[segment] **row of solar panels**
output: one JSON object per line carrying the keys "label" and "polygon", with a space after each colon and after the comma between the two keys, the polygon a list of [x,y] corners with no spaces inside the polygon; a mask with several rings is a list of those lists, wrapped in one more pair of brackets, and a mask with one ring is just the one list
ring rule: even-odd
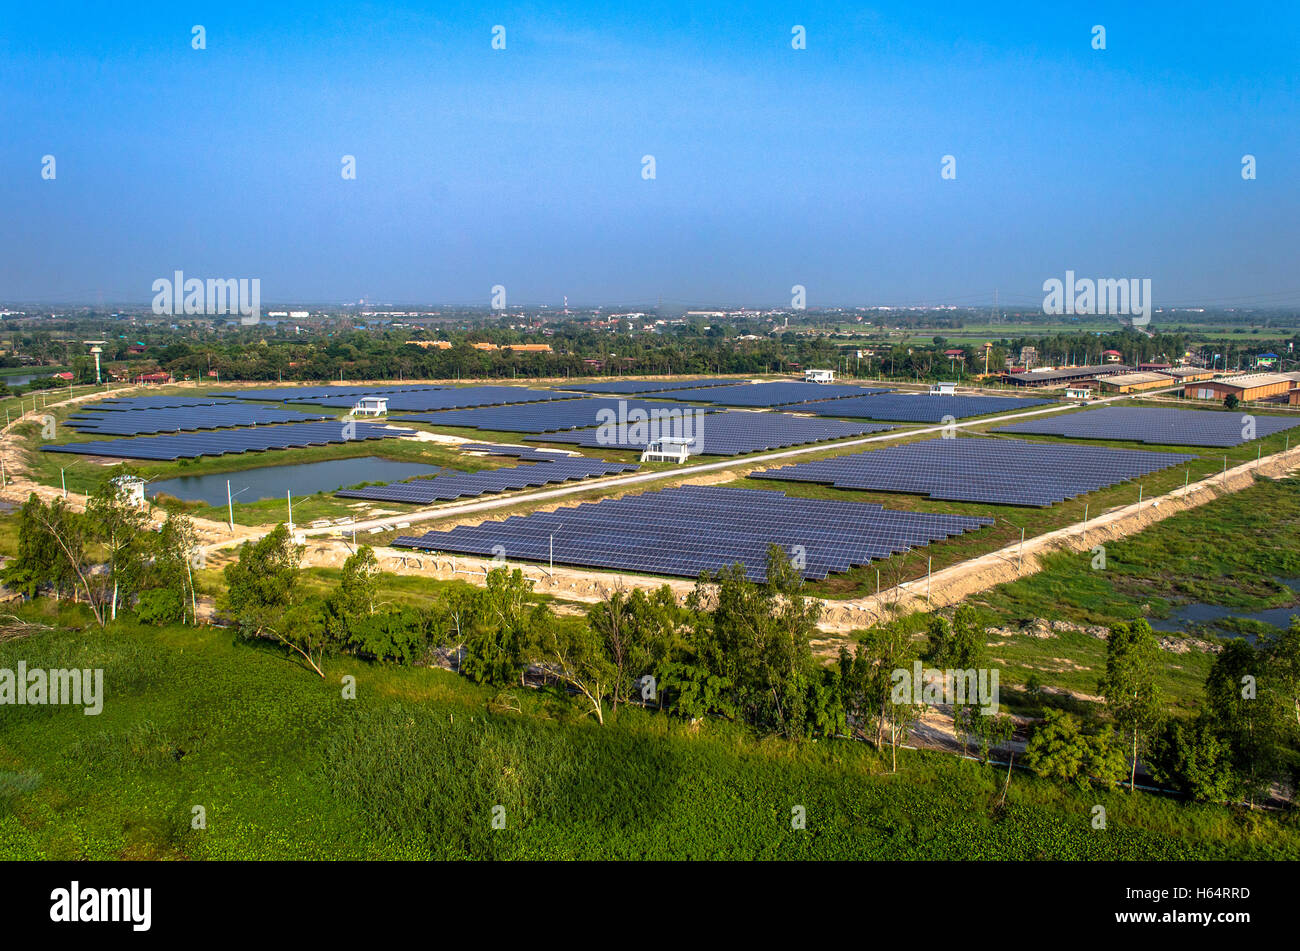
{"label": "row of solar panels", "polygon": [[517,489],[533,488],[572,481],[636,471],[640,466],[578,457],[554,456],[526,464],[474,472],[449,471],[430,477],[403,482],[338,491],[341,497],[420,504],[474,497]]}
{"label": "row of solar panels", "polygon": [[991,524],[993,520],[891,511],[872,504],[795,498],[776,492],[708,487],[682,487],[469,526],[399,538],[393,543],[400,547],[566,564],[575,566],[692,577],[740,562],[751,580],[765,580],[769,544],[777,544],[806,578],[818,579]]}
{"label": "row of solar panels", "polygon": [[1060,501],[1193,460],[1193,455],[1058,444],[1033,443],[1017,440],[973,437],[928,440],[866,452],[801,463],[754,473],[753,478],[820,483],[843,489],[919,494],[942,500],[1047,507]]}
{"label": "row of solar panels", "polygon": [[1136,441],[1154,445],[1174,445],[1227,448],[1300,426],[1300,416],[1284,417],[1237,412],[1168,408],[1107,406],[1085,411],[1019,422],[993,429],[998,433],[1052,435],[1070,438]]}
{"label": "row of solar panels", "polygon": [[371,423],[323,422],[293,423],[247,429],[188,434],[145,436],[126,439],[100,440],[41,446],[42,451],[161,461],[277,449],[299,448],[348,442],[356,440],[374,440],[413,435],[415,431]]}
{"label": "row of solar panels", "polygon": [[89,412],[70,416],[65,424],[83,433],[106,435],[129,436],[188,431],[221,429],[282,423],[326,420],[328,416],[259,405],[233,402],[220,404],[115,412]]}

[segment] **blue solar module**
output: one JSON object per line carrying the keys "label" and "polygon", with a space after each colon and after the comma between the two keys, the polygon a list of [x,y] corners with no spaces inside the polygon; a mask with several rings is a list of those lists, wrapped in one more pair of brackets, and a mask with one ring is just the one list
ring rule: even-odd
{"label": "blue solar module", "polygon": [[902,422],[921,422],[940,423],[947,417],[958,419],[1014,411],[1053,402],[1045,399],[994,396],[880,393],[882,394],[787,406],[786,411],[814,413],[827,416],[875,419]]}
{"label": "blue solar module", "polygon": [[127,436],[272,424],[324,420],[327,416],[239,402],[164,409],[141,409],[128,411],[79,414],[68,418],[66,425],[81,432],[89,434]]}
{"label": "blue solar module", "polygon": [[375,384],[371,385],[330,385],[271,387],[232,391],[213,395],[219,397],[232,399],[277,402],[293,401],[304,402],[315,402],[320,399],[333,397],[356,398],[367,395],[383,395],[444,389],[445,386],[426,384],[411,384],[395,385]]}
{"label": "blue solar module", "polygon": [[573,444],[591,448],[643,450],[653,436],[673,436],[691,439],[690,453],[697,455],[729,456],[846,438],[890,430],[892,426],[873,423],[861,423],[797,416],[776,412],[726,411],[698,417],[686,416],[679,425],[666,423],[654,431],[652,427],[608,426],[568,433],[551,432],[527,437],[531,441]]}
{"label": "blue solar module", "polygon": [[555,459],[559,454],[562,459],[564,455],[552,450],[547,450],[534,447],[506,444],[470,443],[464,443],[455,447],[461,451],[485,453],[491,455],[508,456],[524,460],[535,461],[547,461]]}
{"label": "blue solar module", "polygon": [[172,461],[176,459],[343,443],[356,440],[371,440],[413,435],[413,430],[395,428],[373,423],[332,421],[324,422],[293,423],[252,428],[188,434],[145,436],[127,439],[101,440],[41,446],[42,451],[149,460]]}
{"label": "blue solar module", "polygon": [[232,399],[216,396],[206,396],[163,395],[158,396],[111,398],[80,407],[80,409],[100,411],[118,411],[166,409],[195,406],[207,406],[234,403]]}
{"label": "blue solar module", "polygon": [[753,473],[752,478],[819,483],[841,488],[928,495],[931,499],[1045,507],[1069,498],[1193,460],[1194,455],[973,437],[931,439],[872,451],[797,464]]}
{"label": "blue solar module", "polygon": [[[373,396],[386,396],[389,412],[422,412],[486,406],[497,406],[538,402],[579,400],[580,394],[511,386],[470,386],[465,387],[406,392],[390,394],[378,393],[366,394]],[[321,397],[308,402],[319,405],[351,408],[360,397],[352,396]]]}
{"label": "blue solar module", "polygon": [[527,464],[475,472],[446,471],[435,476],[385,485],[340,491],[335,494],[341,497],[420,504],[474,497],[515,489],[532,488],[572,481],[636,471],[640,466],[606,462],[602,460],[551,453]]}
{"label": "blue solar module", "polygon": [[562,390],[571,390],[589,393],[621,395],[641,394],[689,388],[699,388],[721,386],[732,386],[746,381],[736,379],[700,378],[696,379],[661,380],[622,380],[587,383],[576,383],[555,388]]}
{"label": "blue solar module", "polygon": [[1071,438],[1138,441],[1147,444],[1229,448],[1254,438],[1260,438],[1300,426],[1300,416],[1284,417],[1234,411],[1218,411],[1168,408],[1107,406],[1096,409],[1010,424],[992,431],[997,432],[1062,436]]}
{"label": "blue solar module", "polygon": [[814,401],[836,399],[889,392],[885,389],[835,384],[819,384],[796,381],[777,381],[751,384],[671,390],[655,394],[663,399],[692,400],[729,406],[764,408]]}
{"label": "blue solar module", "polygon": [[553,430],[575,429],[600,425],[607,419],[632,418],[643,412],[648,417],[655,412],[663,419],[680,418],[685,414],[718,412],[716,408],[693,406],[678,403],[591,397],[579,397],[544,403],[531,403],[420,414],[406,414],[403,421],[419,421],[434,425],[474,428],[506,432],[541,433]]}
{"label": "blue solar module", "polygon": [[790,555],[805,578],[818,579],[994,523],[990,519],[893,511],[874,504],[796,498],[772,491],[690,486],[662,490],[441,531],[397,538],[393,545],[422,550],[490,556],[504,552],[505,558],[692,578],[739,563],[752,581],[765,580],[768,545],[775,544]]}

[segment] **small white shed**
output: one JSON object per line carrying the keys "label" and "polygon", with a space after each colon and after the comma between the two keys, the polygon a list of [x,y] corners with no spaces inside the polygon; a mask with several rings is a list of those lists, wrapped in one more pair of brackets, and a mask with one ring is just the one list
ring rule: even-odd
{"label": "small white shed", "polygon": [[141,508],[146,506],[145,487],[146,483],[144,479],[129,475],[114,477],[113,482],[117,487],[118,491],[130,505]]}
{"label": "small white shed", "polygon": [[945,382],[941,381],[931,385],[929,392],[930,395],[955,395],[957,384],[956,382]]}
{"label": "small white shed", "polygon": [[374,417],[387,415],[388,410],[386,397],[376,396],[362,396],[354,406],[351,414],[355,416],[369,416]]}
{"label": "small white shed", "polygon": [[808,383],[819,383],[817,384],[832,383],[834,380],[834,371],[829,369],[807,369],[804,374],[804,381]]}

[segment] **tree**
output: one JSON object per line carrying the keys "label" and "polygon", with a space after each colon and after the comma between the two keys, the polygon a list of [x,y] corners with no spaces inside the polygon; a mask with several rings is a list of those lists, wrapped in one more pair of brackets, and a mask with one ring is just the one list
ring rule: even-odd
{"label": "tree", "polygon": [[544,605],[530,605],[533,583],[527,580],[518,568],[512,570],[502,567],[488,572],[486,588],[478,591],[477,605],[474,611],[474,624],[466,631],[461,671],[476,682],[500,685],[520,680],[527,665],[528,652],[539,640],[549,618]]}
{"label": "tree", "polygon": [[1034,731],[1026,745],[1023,763],[1043,778],[1084,788],[1092,783],[1111,789],[1126,773],[1126,759],[1109,730],[1086,734],[1078,718],[1064,711],[1051,709],[1046,712],[1045,719]]}
{"label": "tree", "polygon": [[1232,763],[1232,751],[1229,744],[1220,736],[1210,717],[1203,715],[1190,723],[1171,717],[1153,739],[1149,758],[1153,777],[1172,786],[1184,795],[1197,800],[1216,802],[1228,801],[1234,796],[1238,783]]}
{"label": "tree", "polygon": [[1238,408],[1240,401],[1239,397],[1235,394],[1229,393],[1224,400],[1225,407],[1230,410],[1234,410]]}
{"label": "tree", "polygon": [[197,624],[197,597],[193,577],[194,561],[199,550],[198,536],[189,517],[180,513],[171,513],[167,517],[155,540],[152,564],[138,599],[137,612],[141,619],[151,623],[170,623],[185,619],[188,614]]}
{"label": "tree", "polygon": [[255,638],[270,636],[301,656],[318,675],[325,678],[321,664],[329,646],[328,625],[322,605],[304,606],[300,573],[302,547],[294,544],[286,526],[281,523],[271,532],[254,542],[246,542],[240,547],[237,561],[226,566],[223,573],[227,584],[224,607],[236,620],[244,636]]}
{"label": "tree", "polygon": [[1266,655],[1243,640],[1235,639],[1228,642],[1213,663],[1205,685],[1208,715],[1217,733],[1226,743],[1238,782],[1238,793],[1251,803],[1265,794],[1280,768],[1280,727],[1285,715],[1277,682],[1265,666]]}
{"label": "tree", "polygon": [[586,623],[551,623],[542,630],[535,658],[541,668],[570,686],[586,700],[599,724],[604,724],[603,699],[610,691],[618,669],[606,653],[604,639]]}
{"label": "tree", "polygon": [[379,582],[379,564],[372,548],[363,544],[344,562],[338,587],[330,600],[340,617],[345,619],[374,614]]}
{"label": "tree", "polygon": [[679,605],[670,588],[665,584],[651,594],[636,588],[629,594],[617,589],[588,611],[588,623],[602,639],[607,653],[616,669],[610,693],[613,710],[633,696],[642,677],[650,675],[662,681],[662,668],[673,654],[682,651],[692,618],[689,611]]}
{"label": "tree", "polygon": [[[687,602],[696,619],[693,634],[696,664],[730,684],[730,705],[750,726],[784,735],[802,734],[807,728],[806,710],[808,678],[814,670],[809,643],[820,614],[820,603],[805,596],[802,576],[778,545],[769,547],[766,579],[761,584],[748,581],[744,565],[732,565],[710,578],[704,576]],[[710,613],[701,609],[708,601],[715,605]]]}
{"label": "tree", "polygon": [[140,588],[151,551],[152,542],[147,512],[131,500],[118,482],[111,478],[103,481],[87,499],[85,514],[88,535],[103,547],[106,561],[104,578],[109,589],[100,600],[108,601],[108,620],[115,620],[119,605],[128,602]]}
{"label": "tree", "polygon": [[1131,624],[1120,624],[1111,629],[1107,644],[1107,660],[1106,675],[1099,683],[1099,690],[1105,699],[1107,709],[1117,726],[1128,735],[1131,753],[1130,776],[1130,792],[1135,788],[1136,770],[1140,748],[1148,733],[1160,719],[1159,692],[1154,680],[1158,647],[1149,624],[1142,618]]}
{"label": "tree", "polygon": [[[78,581],[55,533],[47,527],[52,523],[56,524],[63,519],[52,517],[48,506],[33,492],[20,509],[17,539],[17,554],[8,560],[0,572],[0,582],[29,598],[34,598],[46,587],[50,588],[57,600],[63,591],[73,590]],[[69,511],[64,509],[64,515],[75,515]]]}

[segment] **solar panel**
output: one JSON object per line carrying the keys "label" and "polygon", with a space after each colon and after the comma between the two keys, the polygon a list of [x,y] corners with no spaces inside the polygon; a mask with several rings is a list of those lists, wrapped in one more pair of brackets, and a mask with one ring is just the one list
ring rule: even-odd
{"label": "solar panel", "polygon": [[775,381],[733,386],[715,386],[664,391],[656,394],[666,399],[692,400],[729,406],[763,408],[815,401],[843,398],[888,392],[884,389],[835,384],[819,384],[796,381]]}
{"label": "solar panel", "polygon": [[372,440],[414,435],[414,431],[372,423],[331,421],[325,422],[292,423],[243,429],[187,434],[147,436],[126,439],[102,440],[40,446],[42,451],[162,461],[239,453],[342,443],[357,440]]}
{"label": "solar panel", "polygon": [[[389,411],[406,412],[421,412],[485,406],[496,406],[537,402],[579,400],[579,394],[510,386],[471,386],[465,387],[415,391],[388,394],[382,393],[367,394],[375,396],[386,396]],[[317,405],[344,407],[352,407],[359,396],[344,396],[319,397],[309,401]]]}
{"label": "solar panel", "polygon": [[725,411],[698,417],[684,417],[679,424],[667,420],[656,430],[650,426],[608,426],[568,433],[551,432],[525,438],[535,441],[572,444],[592,448],[643,450],[654,436],[675,436],[692,439],[691,454],[729,456],[846,438],[890,430],[892,426],[873,423],[859,423],[799,416],[776,412]]}
{"label": "solar panel", "polygon": [[778,544],[805,578],[818,579],[994,523],[991,519],[894,511],[875,504],[796,498],[780,492],[719,487],[685,486],[521,516],[395,539],[395,546],[431,551],[489,556],[504,554],[504,558],[693,578],[739,562],[750,580],[765,580],[768,544]]}
{"label": "solar panel", "polygon": [[786,406],[786,411],[814,413],[827,416],[863,418],[903,422],[921,422],[940,423],[947,417],[958,419],[1018,410],[1051,403],[1047,399],[971,395],[944,395],[889,393]]}
{"label": "solar panel", "polygon": [[1170,408],[1108,406],[1085,411],[1025,421],[997,428],[993,432],[1063,436],[1074,438],[1136,441],[1156,445],[1177,445],[1227,448],[1300,426],[1300,416],[1291,417],[1260,415],[1238,411],[1220,411]]}
{"label": "solar panel", "polygon": [[110,398],[81,407],[81,409],[100,411],[118,411],[162,409],[197,406],[207,406],[234,403],[232,399],[222,397],[202,395],[198,396],[170,395],[157,396]]}
{"label": "solar panel", "polygon": [[932,499],[1046,507],[1072,497],[1193,460],[1193,455],[972,437],[968,438],[939,438],[755,472],[752,478],[810,482],[842,488],[926,495]]}
{"label": "solar panel", "polygon": [[327,416],[239,402],[230,402],[210,405],[199,405],[176,408],[140,409],[128,411],[79,414],[68,418],[66,425],[81,432],[91,434],[128,436],[197,430],[219,429],[280,423],[325,420]]}
{"label": "solar panel", "polygon": [[691,388],[693,389],[720,386],[732,386],[746,381],[735,379],[700,378],[695,379],[661,380],[622,380],[587,383],[576,383],[559,387],[556,389],[602,394],[639,394]]}
{"label": "solar panel", "polygon": [[443,385],[421,384],[401,384],[395,385],[374,384],[349,386],[333,385],[271,387],[232,391],[213,395],[219,397],[229,399],[277,402],[296,401],[313,403],[321,399],[335,397],[356,398],[366,395],[382,395],[445,389]]}
{"label": "solar panel", "polygon": [[475,472],[446,471],[435,476],[385,485],[343,490],[335,493],[341,497],[422,504],[483,495],[636,471],[637,465],[606,462],[602,460],[553,454],[537,453],[528,464]]}
{"label": "solar panel", "polygon": [[607,419],[634,418],[635,414],[658,414],[662,419],[679,418],[689,411],[704,413],[719,412],[715,408],[694,406],[678,403],[591,397],[580,397],[545,403],[532,403],[498,407],[486,407],[421,414],[405,414],[404,421],[418,421],[441,426],[464,427],[508,432],[535,433],[597,426]]}

